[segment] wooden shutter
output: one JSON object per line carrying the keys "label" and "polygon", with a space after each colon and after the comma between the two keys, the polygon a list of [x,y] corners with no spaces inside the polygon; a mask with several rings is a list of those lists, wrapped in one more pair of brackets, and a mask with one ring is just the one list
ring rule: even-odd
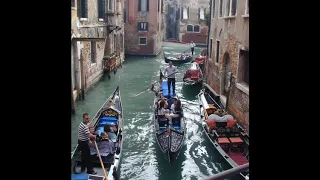
{"label": "wooden shutter", "polygon": [[146,11],[149,11],[149,0],[145,0],[148,2],[146,2],[147,4]]}
{"label": "wooden shutter", "polygon": [[81,12],[82,18],[88,18],[88,1],[86,0],[81,0],[81,8],[82,14]]}
{"label": "wooden shutter", "polygon": [[138,11],[141,11],[141,0],[138,0]]}

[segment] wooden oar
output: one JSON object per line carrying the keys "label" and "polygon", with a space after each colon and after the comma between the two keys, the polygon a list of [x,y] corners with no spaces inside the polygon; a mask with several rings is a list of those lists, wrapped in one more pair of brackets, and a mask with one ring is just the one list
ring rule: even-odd
{"label": "wooden oar", "polygon": [[94,139],[95,148],[96,146],[96,151],[97,151],[101,166],[102,167],[105,178],[105,180],[109,180],[108,179],[105,168],[104,169],[104,164],[103,164],[99,150],[97,144],[95,140]]}
{"label": "wooden oar", "polygon": [[132,96],[128,96],[131,97],[136,97],[148,90],[151,86],[157,83],[159,81],[155,81],[155,82],[149,85],[144,89],[137,94],[136,94]]}
{"label": "wooden oar", "polygon": [[[146,91],[153,85],[159,82],[157,81],[155,81],[155,82],[149,85],[144,89],[137,94],[136,94],[132,96],[128,96],[131,97],[136,97],[140,95]],[[167,77],[174,74],[178,73],[178,71],[176,72],[174,72],[168,75]]]}

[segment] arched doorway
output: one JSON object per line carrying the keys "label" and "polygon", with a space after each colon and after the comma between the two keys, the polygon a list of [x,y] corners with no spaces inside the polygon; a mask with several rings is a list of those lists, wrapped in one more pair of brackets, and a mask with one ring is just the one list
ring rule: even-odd
{"label": "arched doorway", "polygon": [[229,89],[230,80],[231,76],[230,59],[229,53],[227,51],[224,55],[223,62],[222,74],[221,79],[221,94],[225,96],[227,96],[227,93]]}

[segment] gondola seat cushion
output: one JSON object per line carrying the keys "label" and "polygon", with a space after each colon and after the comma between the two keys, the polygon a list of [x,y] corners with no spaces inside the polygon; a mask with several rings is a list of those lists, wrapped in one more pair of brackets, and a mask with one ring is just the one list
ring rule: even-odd
{"label": "gondola seat cushion", "polygon": [[165,122],[169,120],[165,117],[158,119],[160,122]]}
{"label": "gondola seat cushion", "polygon": [[233,138],[229,138],[230,142],[234,144],[244,143],[243,142],[243,140],[239,137],[231,137]]}
{"label": "gondola seat cushion", "polygon": [[180,126],[175,126],[177,125],[173,126],[175,130],[180,130]]}
{"label": "gondola seat cushion", "polygon": [[234,127],[236,125],[237,121],[238,120],[232,120],[228,119],[227,122],[227,126],[225,127],[229,128]]}
{"label": "gondola seat cushion", "polygon": [[165,126],[161,126],[159,127],[160,131],[163,131],[167,129],[167,127]]}
{"label": "gondola seat cushion", "polygon": [[71,180],[88,180],[89,176],[88,174],[72,174]]}
{"label": "gondola seat cushion", "polygon": [[207,124],[211,130],[215,128],[216,126],[216,121],[214,120],[207,120],[206,122]]}
{"label": "gondola seat cushion", "polygon": [[229,144],[230,142],[228,138],[222,137],[223,138],[218,138],[218,143],[221,144]]}
{"label": "gondola seat cushion", "polygon": [[100,121],[99,127],[103,127],[107,124],[115,124],[116,126],[117,122],[117,118],[115,117],[105,116],[101,118]]}

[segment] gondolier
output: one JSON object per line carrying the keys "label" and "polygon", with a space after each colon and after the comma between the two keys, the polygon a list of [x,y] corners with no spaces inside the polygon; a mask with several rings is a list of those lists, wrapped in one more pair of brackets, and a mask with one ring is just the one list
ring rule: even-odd
{"label": "gondolier", "polygon": [[192,40],[189,45],[190,46],[192,55],[194,55],[194,47],[196,46],[194,42]]}
{"label": "gondolier", "polygon": [[88,113],[84,113],[83,116],[83,120],[80,124],[78,128],[78,141],[79,147],[81,151],[81,158],[83,163],[81,165],[81,172],[85,171],[86,167],[87,169],[87,173],[90,174],[96,174],[96,173],[93,169],[92,161],[91,160],[90,153],[89,142],[90,138],[95,138],[95,136],[90,133],[88,125],[89,121],[90,121],[90,117]]}
{"label": "gondolier", "polygon": [[166,79],[166,74],[170,75],[167,77],[168,79],[168,92],[170,96],[170,88],[172,84],[172,91],[174,95],[175,93],[175,72],[178,72],[177,68],[174,66],[172,66],[172,61],[169,61],[169,66],[165,69],[164,74],[164,79],[165,77]]}

